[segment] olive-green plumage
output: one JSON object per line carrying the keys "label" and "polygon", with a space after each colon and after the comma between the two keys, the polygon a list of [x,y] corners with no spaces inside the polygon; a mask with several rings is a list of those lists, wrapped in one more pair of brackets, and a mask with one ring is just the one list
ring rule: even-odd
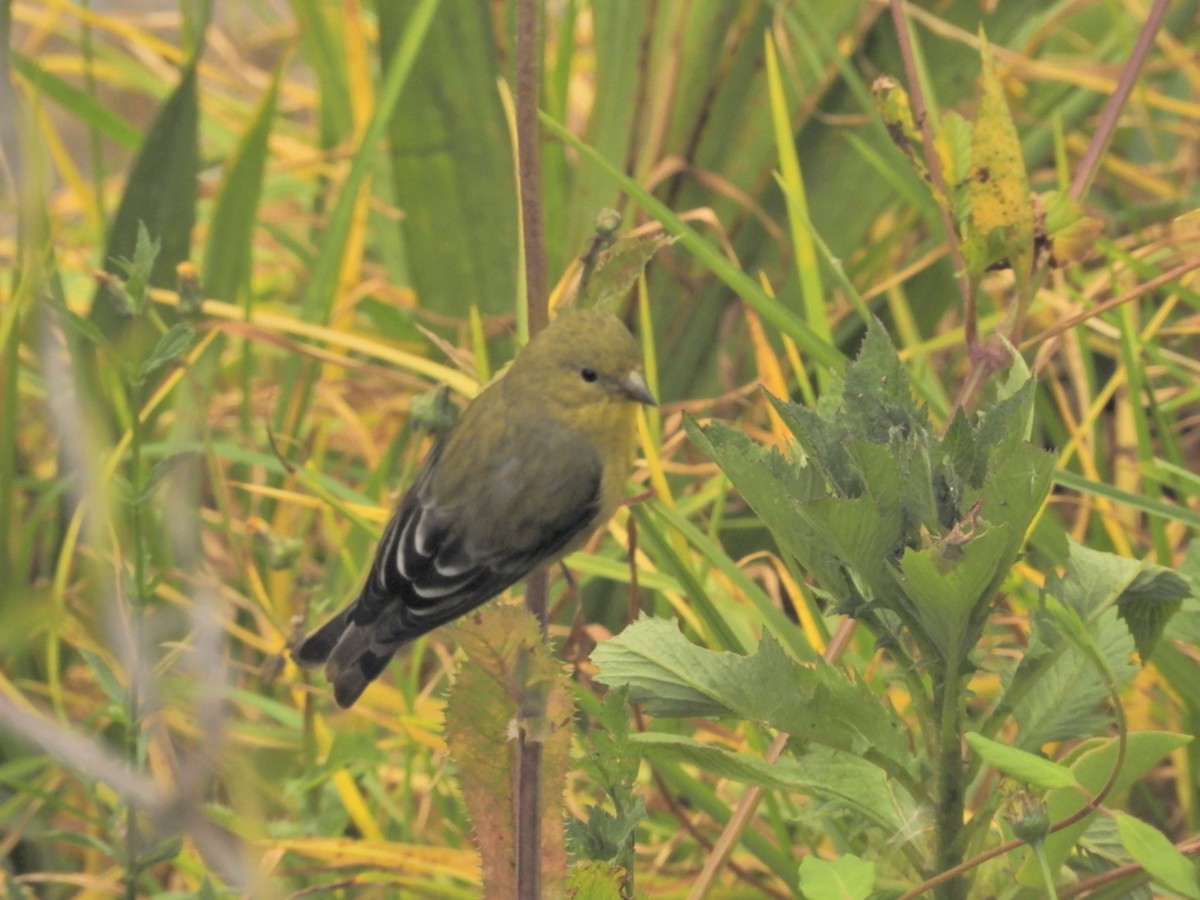
{"label": "olive-green plumage", "polygon": [[610,314],[590,310],[564,313],[530,341],[503,376],[486,388],[466,409],[458,423],[431,453],[385,530],[360,597],[307,637],[293,654],[300,665],[324,665],[340,706],[351,706],[401,645],[471,610],[540,566],[553,562],[582,544],[618,507],[633,459],[637,403],[654,403],[642,375],[640,348],[623,324]]}

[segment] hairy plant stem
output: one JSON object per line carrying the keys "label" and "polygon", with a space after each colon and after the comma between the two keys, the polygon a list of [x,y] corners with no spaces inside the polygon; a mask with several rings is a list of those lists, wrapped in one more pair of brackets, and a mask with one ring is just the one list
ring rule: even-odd
{"label": "hairy plant stem", "polygon": [[[934,680],[934,712],[938,728],[935,766],[935,824],[936,866],[939,871],[953,870],[963,861],[963,851],[961,838],[965,805],[964,794],[964,768],[962,754],[962,700],[959,688],[959,660],[951,660]],[[965,896],[965,885],[960,876],[937,886],[936,895],[941,900],[962,900]]]}

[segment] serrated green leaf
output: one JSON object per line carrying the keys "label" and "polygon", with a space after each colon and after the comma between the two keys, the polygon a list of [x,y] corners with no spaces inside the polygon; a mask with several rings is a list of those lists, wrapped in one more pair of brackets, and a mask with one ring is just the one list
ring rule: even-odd
{"label": "serrated green leaf", "polygon": [[980,514],[982,520],[993,525],[1006,525],[1010,552],[1014,559],[1024,541],[1025,534],[1039,511],[1049,491],[1052,480],[1055,462],[1053,454],[1027,443],[1022,443],[1013,447],[1009,453],[998,452],[990,456],[981,491],[982,503]]}
{"label": "serrated green leaf", "polygon": [[996,585],[1015,560],[1015,552],[1010,552],[1011,543],[1006,526],[983,528],[960,544],[938,544],[922,550],[909,549],[901,559],[897,583],[911,601],[918,620],[945,660],[963,659],[973,647]]}
{"label": "serrated green leaf", "polygon": [[913,429],[927,426],[928,418],[917,408],[908,376],[885,329],[878,319],[871,319],[857,357],[845,370],[842,411],[851,433],[885,445],[894,433],[908,435]]}
{"label": "serrated green leaf", "polygon": [[161,336],[157,344],[140,368],[138,375],[138,379],[146,379],[159,369],[173,362],[187,351],[193,341],[195,333],[194,329],[189,323],[177,323]]}
{"label": "serrated green leaf", "polygon": [[574,865],[569,869],[564,897],[568,900],[624,900],[625,896],[622,890],[625,874],[622,869],[603,862],[588,860]]}
{"label": "serrated green leaf", "polygon": [[990,765],[1012,778],[1044,790],[1055,788],[1077,786],[1076,778],[1069,768],[1029,752],[991,740],[976,732],[969,732],[964,737],[972,749]]}
{"label": "serrated green leaf", "polygon": [[756,652],[748,656],[708,650],[690,643],[672,622],[643,616],[619,635],[599,645],[591,657],[600,670],[596,679],[612,686],[629,685],[631,699],[644,705],[652,715],[733,717],[760,722],[787,731],[797,740],[808,740],[837,749],[868,755],[889,770],[907,770],[910,760],[902,727],[874,693],[862,683],[851,681],[828,664],[800,665],[786,656],[777,641],[765,633]]}
{"label": "serrated green leaf", "polygon": [[820,799],[850,810],[882,828],[889,836],[905,832],[919,815],[916,802],[879,768],[858,756],[811,744],[801,757],[786,755],[770,764],[758,756],[700,742],[684,736],[657,732],[643,732],[633,739],[652,761],[675,761],[694,765],[716,776],[775,790],[791,791]]}
{"label": "serrated green leaf", "polygon": [[[1048,615],[1034,614],[1034,637],[1028,650],[1015,671],[1007,688],[1003,702],[1007,704],[1013,696],[1021,696],[1012,713],[1019,725],[1018,745],[1028,750],[1035,750],[1052,741],[1068,740],[1100,733],[1110,725],[1111,715],[1104,703],[1109,693],[1088,653],[1061,637]],[[1134,643],[1112,612],[1089,624],[1090,633],[1119,685],[1127,683],[1136,670],[1130,659]]]}
{"label": "serrated green leaf", "polygon": [[570,757],[572,703],[565,675],[541,635],[535,618],[522,607],[493,603],[454,625],[452,630],[467,658],[460,666],[446,708],[446,739],[449,752],[459,767],[458,775],[482,859],[484,890],[490,896],[514,896],[515,837],[513,779],[517,742],[510,738],[517,727],[542,745],[541,773],[542,823],[542,881],[549,893],[560,893],[565,879],[566,861],[562,798]]}
{"label": "serrated green leaf", "polygon": [[1091,549],[1070,540],[1067,568],[1063,575],[1048,577],[1045,590],[1081,615],[1086,620],[1092,619],[1113,606],[1133,637],[1139,654],[1144,662],[1149,657],[1168,620],[1180,607],[1182,599],[1191,595],[1191,587],[1183,577],[1168,568],[1145,561],[1138,561]]}
{"label": "serrated green leaf", "polygon": [[592,804],[586,807],[587,822],[572,818],[567,824],[567,837],[569,845],[575,854],[591,860],[610,862],[617,860],[632,844],[634,833],[639,822],[646,817],[644,798],[638,796],[630,803],[628,808],[614,814]]}

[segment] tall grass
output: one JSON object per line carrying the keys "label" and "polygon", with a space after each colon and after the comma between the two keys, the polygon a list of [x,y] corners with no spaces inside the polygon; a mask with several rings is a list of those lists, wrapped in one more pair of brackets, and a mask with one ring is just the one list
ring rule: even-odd
{"label": "tall grass", "polygon": [[[499,79],[514,82],[513,4],[416,2],[217,4],[211,23],[190,3],[160,9],[17,0],[0,4],[5,36],[0,224],[0,722],[0,843],[13,896],[285,896],[342,890],[469,898],[478,894],[477,855],[440,726],[456,646],[439,633],[419,641],[349,713],[333,712],[324,683],[296,671],[285,652],[300,630],[354,592],[384,518],[433,438],[427,392],[445,383],[459,405],[510,356],[520,330],[517,189]],[[585,249],[601,207],[618,208],[630,228],[655,220],[673,237],[632,293],[627,317],[639,326],[662,409],[645,423],[646,449],[629,493],[655,489],[570,562],[579,590],[551,573],[551,633],[578,679],[578,749],[601,717],[586,652],[643,611],[676,618],[694,643],[741,653],[768,631],[802,661],[823,653],[840,620],[681,430],[682,413],[723,419],[766,444],[788,439],[757,385],[809,400],[857,348],[865,310],[883,319],[933,420],[945,423],[970,372],[960,291],[937,204],[870,102],[874,76],[906,74],[893,23],[879,3],[584,3],[549,4],[544,25],[542,181],[550,287]],[[1038,378],[1035,439],[1058,454],[1050,516],[1084,544],[1200,574],[1185,554],[1200,521],[1196,251],[1197,3],[1172,3],[1084,201],[1105,225],[1092,257],[1049,273],[1032,296],[1021,350]],[[1010,98],[1032,189],[1069,188],[1144,18],[1134,3],[1001,2],[987,13],[964,1],[908,10],[929,106],[971,112],[979,63],[977,26],[984,25]],[[637,831],[638,890],[679,897],[693,884],[747,787],[689,765],[665,761],[640,769],[647,814]],[[769,793],[712,883],[713,894],[790,896],[800,858],[846,853],[859,839],[803,794]],[[1122,695],[1131,729],[1197,732],[1199,610],[1192,600]],[[1118,801],[1182,843],[1200,831],[1195,743],[1131,786]],[[852,635],[841,659],[905,715],[904,679],[863,633]],[[1007,630],[983,636],[996,651],[1026,635],[1039,576],[1019,564],[1009,582]],[[701,741],[762,754],[774,736],[756,725],[698,719],[678,726]],[[995,271],[978,283],[979,334],[1002,327],[1015,289],[1010,272]],[[161,246],[143,286],[119,261],[137,262],[139,222]],[[564,802],[574,816],[604,793],[580,768]],[[1035,526],[1030,538],[1038,566],[1061,563],[1063,548]],[[929,875],[900,853],[888,877],[908,887]],[[980,701],[998,696],[999,676],[983,668],[969,682]]]}

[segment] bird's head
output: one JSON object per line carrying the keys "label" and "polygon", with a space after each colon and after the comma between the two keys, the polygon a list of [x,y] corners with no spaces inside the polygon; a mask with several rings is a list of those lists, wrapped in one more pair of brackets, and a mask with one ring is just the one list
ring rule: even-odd
{"label": "bird's head", "polygon": [[563,313],[531,340],[518,356],[506,378],[519,380],[525,389],[535,391],[548,405],[567,410],[578,410],[593,407],[610,408],[638,403],[656,405],[643,375],[641,349],[623,323],[613,315],[592,309]]}

